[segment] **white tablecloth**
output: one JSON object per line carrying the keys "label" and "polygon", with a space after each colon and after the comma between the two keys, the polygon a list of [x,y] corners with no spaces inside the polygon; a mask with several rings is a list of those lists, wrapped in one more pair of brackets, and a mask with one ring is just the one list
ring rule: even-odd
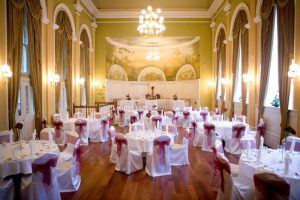
{"label": "white tablecloth", "polygon": [[174,136],[171,134],[166,134],[162,132],[160,133],[156,133],[153,131],[144,131],[146,132],[140,131],[142,132],[134,132],[125,134],[126,140],[127,138],[128,146],[129,150],[132,150],[141,152],[152,152],[153,150],[153,143],[154,139],[162,134],[167,135],[171,140],[170,144],[173,144],[174,142]]}
{"label": "white tablecloth", "polygon": [[292,161],[290,165],[290,170],[288,175],[283,175],[284,171],[284,163],[282,159],[284,154],[278,150],[266,149],[262,152],[261,162],[257,165],[257,150],[252,151],[248,160],[246,154],[242,153],[239,163],[239,176],[242,176],[252,180],[253,182],[253,174],[261,172],[268,172],[275,173],[280,176],[284,177],[290,184],[290,199],[300,199],[300,153],[296,153],[290,154]]}
{"label": "white tablecloth", "polygon": [[10,175],[15,175],[20,173],[25,174],[31,174],[32,172],[32,162],[37,158],[46,153],[54,153],[58,155],[60,160],[60,152],[57,145],[55,143],[51,143],[47,141],[35,141],[35,150],[33,156],[31,152],[30,143],[27,141],[22,141],[22,148],[23,149],[19,150],[19,143],[6,143],[6,146],[0,145],[0,177],[2,178],[6,177]]}

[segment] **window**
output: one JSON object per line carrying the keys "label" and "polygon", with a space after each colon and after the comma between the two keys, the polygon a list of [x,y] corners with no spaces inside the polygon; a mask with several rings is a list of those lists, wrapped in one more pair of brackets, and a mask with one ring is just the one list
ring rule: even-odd
{"label": "window", "polygon": [[242,94],[242,59],[241,42],[241,35],[239,35],[238,54],[236,70],[235,84],[234,97],[234,102],[241,102]]}
{"label": "window", "polygon": [[62,48],[61,65],[61,79],[60,90],[59,107],[59,112],[62,113],[67,113],[67,109],[68,105],[67,104],[67,98],[65,82],[66,78],[66,73],[67,55],[67,37],[65,32],[63,32],[62,43]]}
{"label": "window", "polygon": [[277,17],[277,11],[275,6],[274,11],[274,22],[273,39],[272,43],[270,68],[268,82],[267,87],[267,91],[264,104],[266,106],[272,106],[272,103],[276,95],[279,96],[279,92],[278,73],[278,36]]}

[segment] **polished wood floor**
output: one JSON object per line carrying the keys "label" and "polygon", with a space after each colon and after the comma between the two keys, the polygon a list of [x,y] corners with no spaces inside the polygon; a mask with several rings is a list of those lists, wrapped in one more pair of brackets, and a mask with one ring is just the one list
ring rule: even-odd
{"label": "polished wood floor", "polygon": [[[144,170],[128,175],[118,172],[114,170],[115,165],[109,162],[110,148],[108,142],[104,143],[91,143],[86,147],[84,148],[84,152],[81,158],[81,176],[82,180],[80,188],[77,192],[65,193],[60,194],[64,200],[91,199],[110,199],[115,200],[119,199],[126,200],[130,200],[141,199],[146,200],[191,199],[200,199],[207,200],[216,198],[216,193],[210,185],[211,175],[211,167],[212,153],[204,152],[198,147],[194,147],[190,138],[189,151],[190,166],[180,166],[172,167],[172,175],[153,178],[147,175]],[[180,144],[182,140],[182,130],[180,130],[179,135],[175,142]],[[117,132],[125,133],[128,130],[125,128],[117,128]],[[237,159],[233,157],[229,159],[237,163]]]}

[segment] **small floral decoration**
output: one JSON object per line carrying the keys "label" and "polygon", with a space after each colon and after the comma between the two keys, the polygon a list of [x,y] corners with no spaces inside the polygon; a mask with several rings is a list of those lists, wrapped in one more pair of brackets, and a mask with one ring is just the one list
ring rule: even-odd
{"label": "small floral decoration", "polygon": [[277,108],[280,107],[280,101],[278,95],[275,95],[275,96],[272,102],[271,101],[271,105]]}

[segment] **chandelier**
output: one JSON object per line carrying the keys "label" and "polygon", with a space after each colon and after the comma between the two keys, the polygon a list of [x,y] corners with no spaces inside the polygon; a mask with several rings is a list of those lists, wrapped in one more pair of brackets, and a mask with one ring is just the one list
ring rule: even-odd
{"label": "chandelier", "polygon": [[159,51],[148,51],[145,58],[146,58],[146,60],[152,61],[156,61],[160,59]]}
{"label": "chandelier", "polygon": [[141,34],[146,36],[149,37],[156,37],[160,35],[165,29],[164,22],[164,17],[159,15],[161,14],[161,9],[159,8],[155,11],[154,12],[151,6],[148,6],[146,10],[144,8],[141,12],[141,14],[139,17],[139,24],[137,29]]}

